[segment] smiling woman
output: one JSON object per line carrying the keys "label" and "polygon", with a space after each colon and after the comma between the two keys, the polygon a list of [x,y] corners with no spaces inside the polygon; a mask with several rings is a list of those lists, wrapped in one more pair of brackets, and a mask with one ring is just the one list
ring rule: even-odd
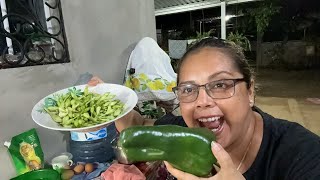
{"label": "smiling woman", "polygon": [[[202,40],[190,48],[182,58],[178,71],[177,87],[173,88],[180,103],[180,109],[182,117],[168,115],[154,122],[154,125],[174,124],[187,126],[191,128],[200,127],[211,130],[216,137],[216,142],[212,142],[212,152],[217,159],[221,167],[220,171],[208,179],[305,179],[320,179],[320,138],[303,127],[299,124],[275,118],[262,111],[254,105],[254,76],[243,54],[242,50],[233,43],[218,39],[208,38]],[[124,120],[115,121],[117,126],[122,128],[138,124],[144,124],[145,120],[136,114]],[[177,170],[167,163],[167,168],[177,179],[199,179],[193,175]]]}

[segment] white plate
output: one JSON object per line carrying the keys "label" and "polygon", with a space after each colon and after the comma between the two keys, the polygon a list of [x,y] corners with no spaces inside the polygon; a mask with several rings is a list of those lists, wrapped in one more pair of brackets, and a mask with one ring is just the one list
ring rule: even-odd
{"label": "white plate", "polygon": [[[104,83],[105,84],[99,84],[96,86],[88,88],[89,92],[93,92],[97,93],[102,94],[109,92],[114,95],[116,95],[115,99],[119,99],[124,105],[124,109],[122,114],[116,118],[107,122],[88,127],[74,128],[70,128],[64,127],[54,121],[49,114],[46,113],[43,109],[44,103],[46,98],[51,98],[56,94],[66,94],[71,87],[58,91],[47,96],[42,99],[36,104],[32,110],[31,116],[36,123],[42,127],[54,130],[65,131],[89,131],[96,128],[105,126],[110,123],[115,121],[130,112],[135,106],[137,104],[138,98],[135,92],[129,88],[121,85]],[[77,86],[73,86],[78,90],[79,88],[82,92],[87,85],[81,85]]]}

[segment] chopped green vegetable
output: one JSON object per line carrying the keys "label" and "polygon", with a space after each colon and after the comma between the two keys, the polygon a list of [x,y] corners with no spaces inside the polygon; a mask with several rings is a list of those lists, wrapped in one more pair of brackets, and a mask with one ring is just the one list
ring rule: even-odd
{"label": "chopped green vegetable", "polygon": [[58,123],[64,127],[70,127],[75,128],[86,127],[95,125],[103,123],[111,120],[119,116],[123,113],[124,105],[120,100],[114,99],[115,95],[113,95],[108,92],[104,94],[99,94],[87,91],[89,90],[87,86],[82,93],[80,90],[73,89],[69,90],[69,92],[63,95],[55,95],[54,98],[47,98],[45,101],[47,102],[44,109],[51,117],[54,121]]}

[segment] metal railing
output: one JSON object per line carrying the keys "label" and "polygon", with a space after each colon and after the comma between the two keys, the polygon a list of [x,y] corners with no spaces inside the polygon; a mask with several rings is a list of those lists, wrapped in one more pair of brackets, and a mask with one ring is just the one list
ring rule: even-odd
{"label": "metal railing", "polygon": [[0,60],[0,69],[49,64],[70,62],[68,49],[64,26],[60,0],[5,0],[0,0],[1,4],[0,35],[0,51],[1,55]]}

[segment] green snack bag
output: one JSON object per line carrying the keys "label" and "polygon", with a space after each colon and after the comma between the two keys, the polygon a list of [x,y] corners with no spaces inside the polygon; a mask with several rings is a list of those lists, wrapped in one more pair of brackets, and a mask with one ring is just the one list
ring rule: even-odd
{"label": "green snack bag", "polygon": [[5,146],[7,146],[11,155],[13,161],[18,175],[34,170],[37,170],[43,168],[44,156],[36,130],[34,128],[30,130],[13,137],[10,142],[5,142]]}

